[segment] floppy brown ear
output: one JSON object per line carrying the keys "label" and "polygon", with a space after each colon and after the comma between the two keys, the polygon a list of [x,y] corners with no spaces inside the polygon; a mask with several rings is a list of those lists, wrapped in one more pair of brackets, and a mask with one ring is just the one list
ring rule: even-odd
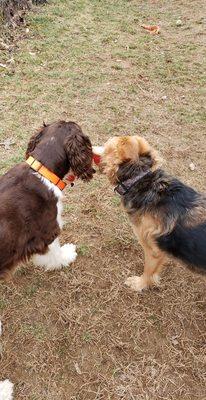
{"label": "floppy brown ear", "polygon": [[89,138],[85,135],[81,134],[78,132],[73,134],[65,141],[65,150],[67,154],[68,160],[70,164],[70,167],[75,175],[83,180],[87,181],[92,179],[93,175],[95,171],[92,167],[93,157],[92,146]]}
{"label": "floppy brown ear", "polygon": [[31,153],[32,153],[36,146],[40,141],[44,132],[44,130],[47,125],[44,122],[44,126],[40,128],[40,130],[35,133],[30,139],[28,144],[27,149],[25,155],[27,159]]}

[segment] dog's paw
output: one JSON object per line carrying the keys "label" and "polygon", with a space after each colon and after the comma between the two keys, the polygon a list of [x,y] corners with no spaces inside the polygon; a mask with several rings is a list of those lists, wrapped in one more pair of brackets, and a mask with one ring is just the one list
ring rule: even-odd
{"label": "dog's paw", "polygon": [[145,278],[146,277],[140,276],[141,277],[135,276],[133,276],[126,279],[125,284],[126,285],[132,289],[136,291],[140,292],[144,289],[148,288],[148,284]]}
{"label": "dog's paw", "polygon": [[74,262],[77,256],[76,247],[74,244],[66,244],[61,247],[61,262],[62,266],[66,266],[71,263]]}

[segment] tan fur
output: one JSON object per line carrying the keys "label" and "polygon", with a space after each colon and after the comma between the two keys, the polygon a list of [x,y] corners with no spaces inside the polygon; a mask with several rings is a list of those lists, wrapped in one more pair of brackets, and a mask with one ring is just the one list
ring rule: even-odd
{"label": "tan fur", "polygon": [[[156,245],[156,238],[162,235],[171,232],[176,224],[176,218],[169,218],[159,214],[159,212],[151,214],[141,214],[140,210],[131,216],[129,208],[124,210],[128,213],[134,233],[142,247],[144,251],[145,260],[143,273],[140,277],[136,276],[128,278],[125,283],[133,289],[139,291],[158,283],[159,279],[159,275],[168,256]],[[128,161],[137,162],[140,156],[146,156],[149,154],[153,162],[151,168],[154,172],[161,164],[161,160],[157,152],[148,144],[146,140],[138,136],[126,136],[124,137],[114,137],[108,140],[104,147],[104,151],[102,157],[102,167],[103,171],[108,177],[110,182],[114,185],[118,183],[117,174],[119,167],[123,162]],[[197,225],[205,220],[205,201],[194,208],[188,213],[188,217],[185,226],[193,226]],[[167,182],[162,184],[163,188]]]}
{"label": "tan fur", "polygon": [[205,207],[201,204],[197,206],[190,210],[188,218],[186,221],[185,226],[190,227],[196,226],[199,224],[204,222],[205,220]]}
{"label": "tan fur", "polygon": [[[154,237],[165,230],[160,221],[149,215],[150,214],[142,216],[137,213],[135,216],[130,218],[130,222],[134,232],[139,242],[143,248],[145,256],[145,262],[144,271],[141,277],[131,277],[125,283],[136,290],[141,290],[154,284],[158,284],[158,275],[161,269],[166,256],[161,252],[155,243]],[[126,136],[124,137],[114,137],[108,140],[104,147],[104,152],[102,158],[103,171],[108,177],[112,184],[116,184],[116,175],[120,164],[129,160],[136,161],[139,157],[149,153],[154,161],[151,170],[157,169],[161,163],[161,159],[158,154],[148,143],[145,139],[138,136]]]}
{"label": "tan fur", "polygon": [[155,237],[159,235],[163,232],[161,221],[154,217],[149,214],[143,215],[136,214],[135,216],[130,217],[130,222],[132,226],[134,233],[142,247],[144,251],[145,263],[144,267],[144,271],[141,277],[130,277],[125,283],[134,289],[139,291],[145,288],[159,283],[159,274],[163,268],[163,264],[167,257],[158,247],[155,242]]}
{"label": "tan fur", "polygon": [[[164,257],[155,244],[153,239],[155,234],[162,231],[162,227],[148,215],[143,217],[136,214],[130,221],[134,232],[143,248],[145,255],[145,266],[143,275],[140,277],[129,278],[126,283],[136,290],[141,290],[146,287],[150,286],[158,281],[157,273],[158,273],[163,261]],[[103,171],[107,176],[112,184],[116,184],[116,175],[120,164],[128,160],[136,161],[142,155],[150,153],[153,160],[154,160],[153,169],[154,170],[160,165],[161,161],[156,151],[151,148],[151,147],[145,139],[138,136],[126,136],[124,137],[114,137],[108,140],[104,148],[104,152],[102,158]],[[135,282],[135,288],[133,286]]]}
{"label": "tan fur", "polygon": [[162,161],[158,154],[149,144],[145,139],[138,136],[125,136],[123,137],[114,137],[108,140],[104,148],[104,152],[102,156],[102,164],[104,172],[108,177],[111,183],[114,184],[116,183],[116,176],[119,165],[125,161],[130,160],[134,161],[138,160],[139,156],[150,153],[152,158],[154,162],[153,166],[150,170],[155,170],[160,166]]}

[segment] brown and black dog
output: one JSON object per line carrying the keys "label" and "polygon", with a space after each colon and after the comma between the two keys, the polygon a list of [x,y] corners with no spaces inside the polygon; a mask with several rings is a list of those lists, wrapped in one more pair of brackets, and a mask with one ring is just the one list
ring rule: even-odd
{"label": "brown and black dog", "polygon": [[206,273],[206,195],[197,192],[174,177],[170,176],[161,169],[161,161],[156,151],[150,146],[146,140],[138,136],[126,136],[124,137],[114,137],[108,140],[103,147],[94,147],[94,153],[101,155],[101,169],[107,176],[111,184],[115,186],[115,190],[121,197],[123,206],[127,213],[134,232],[143,248],[145,256],[144,272],[140,277],[136,276],[127,279],[126,284],[135,290],[140,291],[159,282],[159,275],[168,256],[172,256],[182,261],[192,269],[199,269]]}

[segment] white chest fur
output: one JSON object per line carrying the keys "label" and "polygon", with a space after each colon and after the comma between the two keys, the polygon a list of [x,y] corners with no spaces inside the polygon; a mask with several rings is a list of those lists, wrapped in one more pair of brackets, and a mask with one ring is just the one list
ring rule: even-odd
{"label": "white chest fur", "polygon": [[63,226],[62,214],[63,208],[62,199],[63,201],[63,194],[59,188],[55,185],[52,183],[47,179],[37,174],[36,174],[47,187],[48,189],[53,191],[55,196],[57,199],[57,221],[59,225],[59,226],[61,230]]}
{"label": "white chest fur", "polygon": [[[33,256],[33,261],[36,265],[41,266],[45,266],[46,270],[50,270],[59,269],[75,261],[77,255],[76,250],[76,246],[73,244],[66,244],[61,247],[58,238],[48,246],[48,252],[44,255],[37,255],[39,254]],[[62,214],[63,208],[62,200],[63,196],[62,191],[52,183],[45,178],[37,174],[36,174],[47,187],[48,189],[53,191],[55,196],[57,199],[57,221],[61,230],[63,226]]]}

